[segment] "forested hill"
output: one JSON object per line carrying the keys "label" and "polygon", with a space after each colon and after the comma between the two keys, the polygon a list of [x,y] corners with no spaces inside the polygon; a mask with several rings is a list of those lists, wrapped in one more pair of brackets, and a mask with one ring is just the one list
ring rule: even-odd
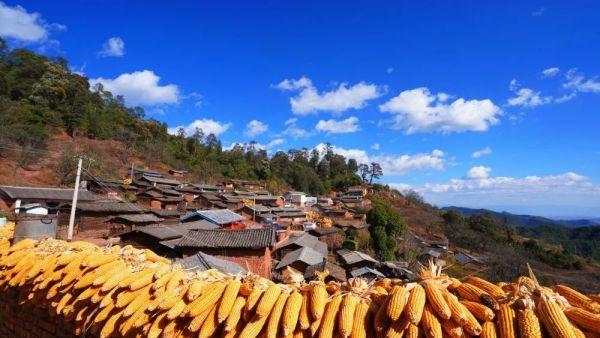
{"label": "forested hill", "polygon": [[[381,167],[376,163],[362,164],[334,153],[329,145],[321,152],[314,149],[294,149],[268,156],[265,150],[259,149],[252,142],[248,145],[238,145],[229,150],[224,150],[219,139],[213,134],[206,135],[200,128],[192,135],[186,135],[182,129],[175,135],[170,135],[166,124],[145,116],[144,108],[126,106],[123,97],[115,96],[100,85],[91,89],[87,78],[73,72],[69,69],[67,60],[61,57],[50,58],[25,49],[10,49],[4,40],[0,39],[0,126],[0,157],[12,163],[12,175],[16,176],[18,170],[34,165],[48,154],[48,141],[65,132],[70,138],[82,137],[95,140],[114,140],[126,146],[130,156],[150,154],[154,159],[174,168],[187,170],[195,181],[210,181],[222,178],[255,179],[267,182],[267,187],[296,189],[316,194],[323,194],[333,189],[342,190],[348,186],[382,176]],[[70,154],[64,148],[62,157],[68,158]]]}
{"label": "forested hill", "polygon": [[444,210],[457,210],[467,216],[482,214],[489,214],[503,224],[508,226],[517,227],[533,227],[544,226],[567,227],[576,227],[600,225],[600,222],[585,219],[563,220],[555,220],[539,216],[513,214],[505,211],[503,212],[498,212],[487,209],[478,209],[452,206],[441,208]]}

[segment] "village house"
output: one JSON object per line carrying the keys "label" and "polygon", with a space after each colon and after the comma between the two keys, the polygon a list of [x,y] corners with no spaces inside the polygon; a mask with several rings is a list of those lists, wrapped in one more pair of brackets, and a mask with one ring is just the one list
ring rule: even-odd
{"label": "village house", "polygon": [[378,269],[384,274],[389,277],[410,280],[414,279],[414,274],[409,268],[409,263],[402,261],[386,261],[382,262]]}
{"label": "village house", "polygon": [[234,212],[241,209],[244,205],[242,198],[239,196],[234,195],[230,194],[223,194],[222,193],[221,198],[227,209],[234,211]]}
{"label": "village house", "polygon": [[180,210],[184,210],[186,204],[181,193],[175,190],[166,188],[157,187],[153,186],[141,191],[136,194],[137,203],[153,209]]}
{"label": "village house", "polygon": [[350,273],[349,273],[351,277],[356,278],[360,277],[369,280],[385,278],[385,275],[378,271],[377,269],[364,266],[366,267],[363,267],[351,270]]}
{"label": "village house", "polygon": [[304,273],[308,266],[316,265],[322,263],[325,257],[322,253],[315,250],[309,247],[302,247],[287,253],[276,266],[275,270],[279,272],[284,268],[289,267],[301,272]]}
{"label": "village house", "polygon": [[[106,233],[110,230],[107,222],[117,215],[137,215],[146,213],[150,210],[142,206],[132,203],[110,200],[102,200],[104,201],[84,202],[78,202],[76,207],[75,232],[88,231],[100,231]],[[61,208],[61,213],[65,216],[69,214],[71,207],[71,203],[66,203]],[[59,222],[68,225],[68,218],[64,216],[64,219]]]}
{"label": "village house", "polygon": [[213,208],[226,209],[228,206],[218,194],[211,192],[202,192],[196,199],[192,204],[194,206],[200,209],[211,209]]}
{"label": "village house", "polygon": [[188,172],[184,170],[180,170],[170,169],[168,172],[171,176],[176,178],[180,178],[184,177],[187,173]]}
{"label": "village house", "polygon": [[124,184],[123,180],[108,179],[96,178],[92,178],[82,182],[82,186],[86,187],[86,189],[94,193],[98,197],[104,199],[120,199],[120,196],[134,193],[137,189],[130,185]]}
{"label": "village house", "polygon": [[244,220],[246,219],[242,216],[227,209],[210,209],[208,210],[198,210],[184,216],[179,220],[183,223],[202,219],[206,220],[223,228],[235,228],[240,229],[245,227]]}
{"label": "village house", "polygon": [[237,230],[196,230],[188,232],[176,245],[175,248],[183,253],[184,258],[196,254],[200,251],[218,258],[234,262],[240,265],[249,271],[267,278],[271,278],[271,251],[275,243],[275,230],[271,227],[264,228]]}
{"label": "village house", "polygon": [[155,187],[161,187],[170,188],[172,189],[176,187],[182,186],[181,182],[177,180],[168,178],[151,176],[144,175],[138,180],[141,181],[146,182]]}
{"label": "village house", "polygon": [[[37,203],[50,211],[48,213],[56,213],[60,205],[72,201],[74,189],[35,187],[9,186],[0,186],[0,210],[5,211],[9,211],[17,209],[22,205],[27,204]],[[97,199],[95,195],[89,191],[85,190],[79,190],[78,195],[78,201],[93,201]]]}
{"label": "village house", "polygon": [[259,204],[264,206],[273,207],[283,207],[284,205],[284,200],[282,196],[266,195],[255,195],[250,197],[246,197],[246,199],[250,200],[254,203],[258,205]]}
{"label": "village house", "polygon": [[164,220],[151,213],[145,214],[126,214],[116,215],[109,218],[106,222],[108,225],[108,236],[115,236],[119,234],[124,232],[133,230],[139,227],[143,227],[151,225],[156,225]]}
{"label": "village house", "polygon": [[162,225],[156,226],[137,227],[132,230],[124,232],[119,235],[121,242],[126,245],[129,244],[137,248],[146,248],[151,250],[162,256],[173,258],[182,256],[181,252],[177,251],[174,244],[191,230],[210,230],[217,229],[220,227],[202,219],[201,221],[175,224],[167,226]]}
{"label": "village house", "polygon": [[344,266],[347,270],[351,270],[364,267],[374,268],[380,263],[369,255],[365,253],[357,251],[353,251],[346,249],[341,249],[337,251],[337,253],[344,264]]}
{"label": "village house", "polygon": [[192,183],[194,184],[189,184],[201,192],[222,193],[226,190],[222,186],[218,185],[202,184],[198,184]]}
{"label": "village house", "polygon": [[457,263],[466,267],[475,269],[476,268],[480,268],[485,265],[485,262],[481,259],[474,256],[463,251],[460,251],[454,255],[454,261]]}
{"label": "village house", "polygon": [[314,280],[318,273],[322,273],[326,270],[328,271],[328,275],[324,279],[325,282],[333,281],[340,282],[346,282],[347,278],[345,269],[336,264],[330,262],[326,259],[319,264],[314,265],[307,267],[304,273],[305,280]]}
{"label": "village house", "polygon": [[182,212],[178,210],[156,209],[150,209],[149,211],[153,214],[160,218],[162,218],[164,223],[178,223],[180,218],[182,214]]}
{"label": "village house", "polygon": [[201,252],[196,254],[176,261],[176,263],[181,265],[184,269],[195,272],[199,272],[208,270],[215,269],[225,274],[235,275],[240,274],[245,274],[246,270],[238,264],[224,259],[220,259],[214,256]]}
{"label": "village house", "polygon": [[279,260],[283,259],[284,256],[293,251],[305,247],[310,248],[318,252],[323,256],[326,256],[328,252],[327,245],[326,243],[322,242],[316,237],[307,233],[301,232],[296,232],[290,234],[287,238],[277,243],[274,250],[275,256]]}
{"label": "village house", "polygon": [[313,235],[319,239],[319,241],[326,243],[326,244],[330,251],[335,250],[341,248],[342,243],[344,239],[343,231],[336,227],[317,227],[309,231],[310,234]]}
{"label": "village house", "polygon": [[271,210],[269,207],[258,204],[256,205],[246,205],[238,212],[242,215],[247,219],[250,220],[255,220],[264,219],[262,218],[266,215],[274,216],[271,214]]}
{"label": "village house", "polygon": [[357,186],[352,186],[348,188],[344,195],[349,196],[357,196],[364,197],[368,194],[369,188],[366,186],[359,185]]}
{"label": "village house", "polygon": [[156,171],[151,170],[147,169],[137,168],[133,168],[131,172],[132,177],[133,175],[133,179],[135,179],[140,180],[143,176],[154,177],[163,177],[163,175]]}
{"label": "village house", "polygon": [[260,190],[264,189],[262,184],[261,183],[257,181],[252,181],[235,179],[231,179],[225,182],[224,183],[224,187],[225,185],[226,189],[233,190]]}

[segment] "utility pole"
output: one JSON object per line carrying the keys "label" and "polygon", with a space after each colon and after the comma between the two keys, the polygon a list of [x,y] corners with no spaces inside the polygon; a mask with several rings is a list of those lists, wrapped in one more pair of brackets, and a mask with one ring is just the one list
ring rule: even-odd
{"label": "utility pole", "polygon": [[78,156],[78,166],[75,185],[73,196],[72,205],[71,209],[69,222],[68,235],[67,240],[70,241],[73,239],[74,226],[75,218],[76,207],[78,196],[79,189],[83,158]]}
{"label": "utility pole", "polygon": [[134,162],[132,162],[130,176],[131,181],[133,182],[134,166]]}

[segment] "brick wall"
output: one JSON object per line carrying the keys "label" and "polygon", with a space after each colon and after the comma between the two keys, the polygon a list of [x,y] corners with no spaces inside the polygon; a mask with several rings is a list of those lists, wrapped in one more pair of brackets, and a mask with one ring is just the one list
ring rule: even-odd
{"label": "brick wall", "polygon": [[0,292],[0,337],[39,338],[50,338],[54,337],[61,338],[71,338],[78,337],[69,330],[69,324],[64,322],[61,318],[50,315],[48,310],[36,307],[30,303],[19,305],[18,301],[19,295],[17,290],[13,289],[8,289]]}

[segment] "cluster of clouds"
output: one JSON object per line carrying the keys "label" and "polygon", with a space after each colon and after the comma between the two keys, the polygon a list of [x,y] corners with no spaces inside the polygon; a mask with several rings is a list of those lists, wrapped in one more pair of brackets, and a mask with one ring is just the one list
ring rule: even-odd
{"label": "cluster of clouds", "polygon": [[150,70],[144,70],[131,73],[124,73],[112,79],[102,77],[89,79],[90,85],[95,86],[101,83],[105,89],[116,95],[121,95],[125,98],[125,102],[129,105],[143,105],[174,104],[179,102],[179,91],[178,86],[174,84],[159,85],[160,77]]}
{"label": "cluster of clouds", "polygon": [[[369,155],[366,150],[358,149],[348,149],[332,145],[332,151],[347,158],[355,159],[359,163],[363,163],[368,164],[372,162],[376,162],[380,164],[383,170],[385,175],[404,175],[410,172],[428,170],[443,170],[448,163],[445,153],[440,150],[434,150],[429,153],[424,153],[397,155]],[[314,147],[322,153],[326,147],[323,142]]]}
{"label": "cluster of clouds", "polygon": [[[558,96],[544,95],[538,90],[521,86],[521,85],[516,79],[512,79],[509,84],[509,89],[514,95],[507,100],[507,105],[530,108],[553,103],[562,103],[570,100],[577,96],[578,93],[600,93],[600,81],[595,78],[589,78],[575,68],[572,68],[567,71],[564,74],[561,86],[562,93]],[[541,79],[548,79],[557,77],[561,72],[560,67],[550,67],[541,72]]]}
{"label": "cluster of clouds", "polygon": [[205,118],[195,120],[187,125],[181,125],[168,129],[168,132],[173,135],[176,135],[182,128],[187,136],[191,136],[195,133],[197,129],[201,129],[205,135],[213,134],[216,136],[218,136],[225,132],[231,127],[231,123],[225,123],[217,121],[212,119]]}
{"label": "cluster of clouds", "polygon": [[103,57],[121,57],[125,55],[125,44],[122,38],[118,37],[110,37],[103,45],[102,51],[98,52],[98,56]]}
{"label": "cluster of clouds", "polygon": [[50,38],[50,33],[58,31],[64,31],[68,28],[63,24],[50,23],[46,22],[39,13],[33,12],[29,12],[20,5],[10,6],[0,1],[0,36],[24,44],[38,44],[43,49],[50,47],[57,47],[60,43],[56,40]]}

